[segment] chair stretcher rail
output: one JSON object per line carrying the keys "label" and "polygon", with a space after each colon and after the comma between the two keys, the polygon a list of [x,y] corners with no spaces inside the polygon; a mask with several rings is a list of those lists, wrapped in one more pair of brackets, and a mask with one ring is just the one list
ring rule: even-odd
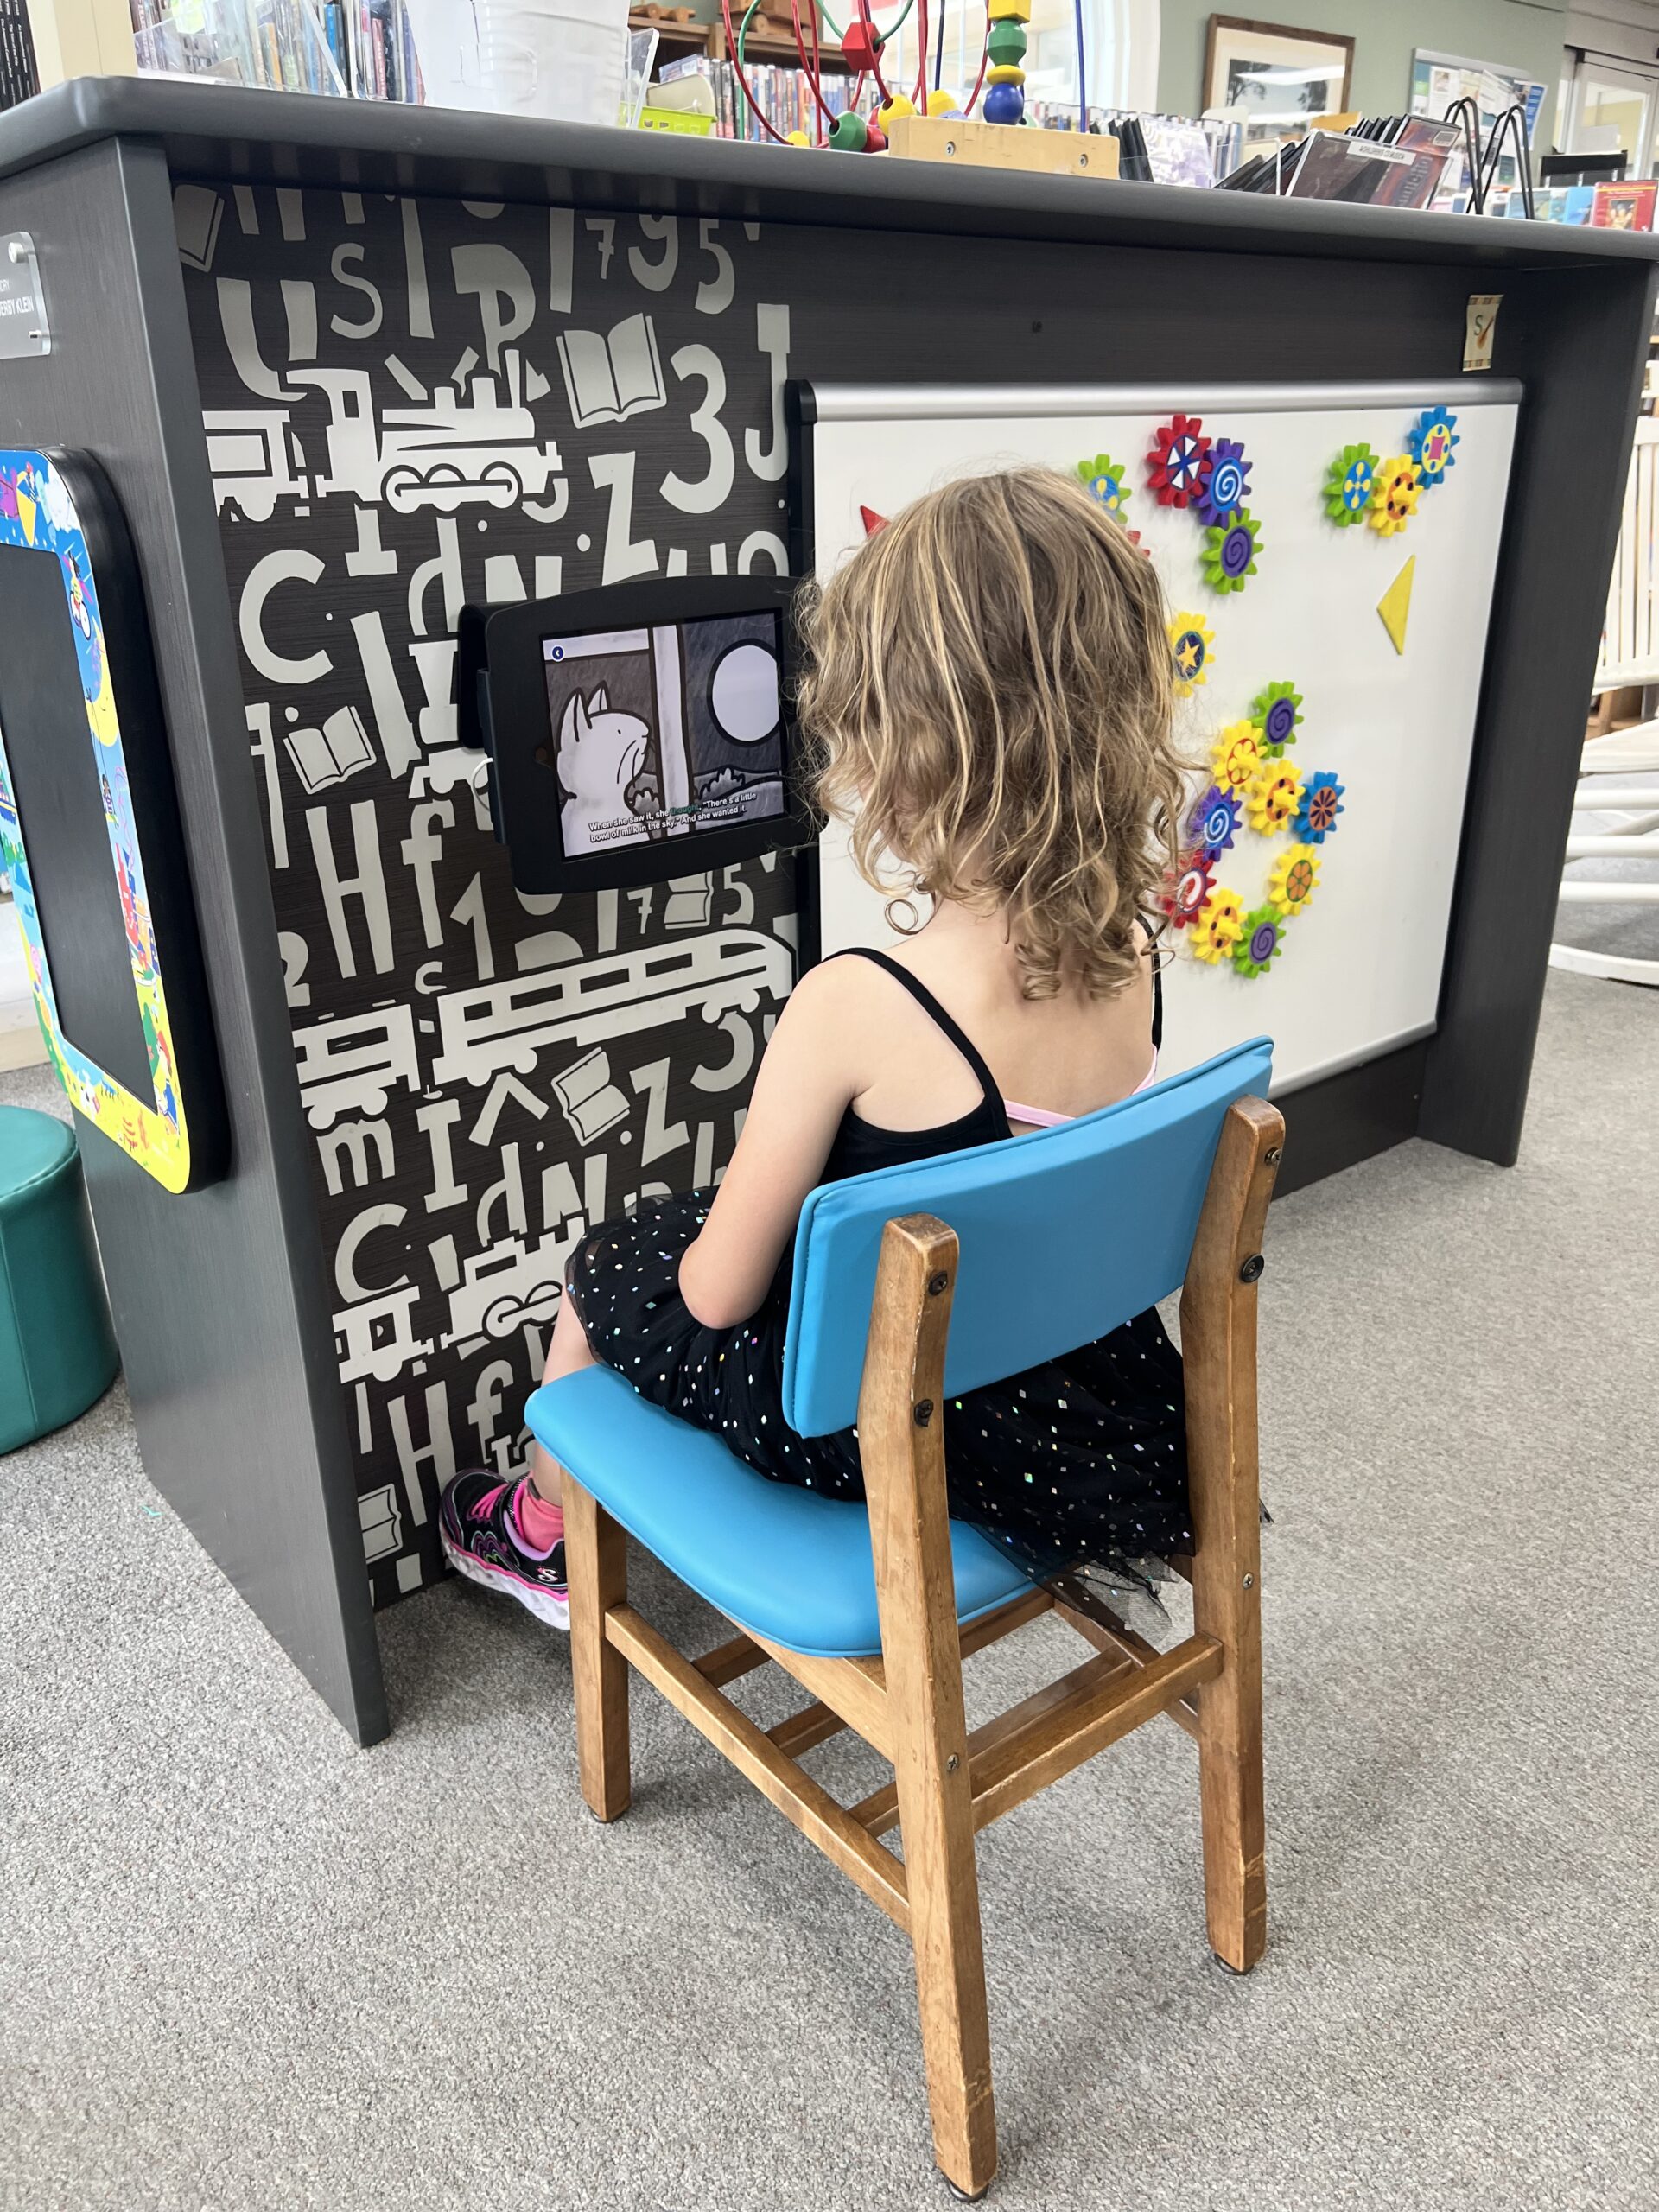
{"label": "chair stretcher rail", "polygon": [[[1189,1690],[1218,1673],[1222,1647],[1212,1638],[1195,1636],[1171,1651],[1142,1661],[1130,1649],[1109,1651],[1071,1671],[973,1732],[968,1740],[976,1828],[982,1828],[1160,1711],[1173,1711]],[[896,1789],[889,1783],[849,1808],[850,1817],[875,1836],[899,1822]]]}
{"label": "chair stretcher rail", "polygon": [[606,1613],[606,1638],[788,1818],[903,1929],[909,1930],[909,1909],[905,1868],[742,1712],[722,1695],[632,1607],[623,1605]]}

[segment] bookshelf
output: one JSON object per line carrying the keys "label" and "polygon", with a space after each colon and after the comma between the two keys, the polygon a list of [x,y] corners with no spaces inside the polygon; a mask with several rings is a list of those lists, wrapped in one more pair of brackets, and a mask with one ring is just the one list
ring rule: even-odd
{"label": "bookshelf", "polygon": [[[319,45],[334,61],[345,89],[368,99],[419,99],[402,0],[243,0],[232,9],[210,5],[181,11],[192,26],[191,42],[200,36],[194,27],[233,12],[239,23],[257,25],[252,64],[243,82],[326,91],[327,71]],[[121,74],[171,67],[186,74],[236,75],[207,60],[198,45],[196,64],[163,61],[162,50],[171,42],[185,43],[169,0],[26,0],[42,87],[77,75]],[[632,30],[656,30],[659,41],[654,70],[693,55],[725,62],[731,55],[721,22],[673,22],[632,10],[628,20]],[[798,69],[799,59],[791,34],[774,19],[758,17],[744,45],[746,60],[756,66]],[[823,46],[820,63],[825,78],[849,74],[845,59],[831,43]],[[278,23],[287,24],[291,36],[276,40],[276,60],[270,62],[271,36]],[[298,26],[314,18],[324,35],[320,41]]]}
{"label": "bookshelf", "polygon": [[[664,67],[693,55],[720,62],[731,60],[732,48],[720,19],[709,22],[674,22],[632,10],[628,19],[631,30],[658,32],[658,43],[653,74]],[[752,27],[743,48],[746,64],[798,68],[801,61],[792,35],[762,19]],[[821,67],[823,74],[848,74],[849,66],[839,49],[826,40],[821,53]],[[741,22],[741,15],[734,10],[734,22]]]}
{"label": "bookshelf", "polygon": [[202,77],[255,88],[353,93],[370,99],[419,101],[419,73],[404,0],[201,0],[201,4],[181,5],[172,0],[26,0],[39,83],[42,90],[71,77],[162,73]]}
{"label": "bookshelf", "polygon": [[712,51],[712,41],[718,33],[718,26],[702,22],[672,22],[632,9],[627,20],[631,32],[657,32],[658,38],[654,69],[691,55],[707,55]]}
{"label": "bookshelf", "polygon": [[298,91],[410,104],[422,101],[423,89],[411,26],[404,0],[130,0],[132,34],[139,70],[228,79],[252,88]]}
{"label": "bookshelf", "polygon": [[[756,24],[751,30],[743,45],[745,63],[799,67],[800,55],[792,35]],[[824,73],[848,73],[849,65],[839,49],[826,40],[820,48],[820,67]],[[715,59],[731,58],[721,23],[709,25],[713,41],[709,51]]]}

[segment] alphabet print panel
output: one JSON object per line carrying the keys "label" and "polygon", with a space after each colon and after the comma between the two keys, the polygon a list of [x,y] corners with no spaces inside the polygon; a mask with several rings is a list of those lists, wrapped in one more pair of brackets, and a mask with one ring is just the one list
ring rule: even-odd
{"label": "alphabet print panel", "polygon": [[754,225],[238,186],[181,248],[208,450],[243,670],[251,764],[261,794],[301,1099],[309,1132],[341,1389],[356,1456],[365,1557],[378,1604],[437,1577],[436,1494],[458,1466],[520,1463],[523,1402],[538,1378],[569,1252],[588,1226],[651,1195],[711,1183],[730,1157],[763,1042],[794,978],[795,868],[779,855],[638,890],[537,899],[516,893],[474,786],[482,758],[459,746],[453,694],[455,620],[464,601],[504,603],[635,576],[781,572],[789,308],[767,295],[770,258]]}

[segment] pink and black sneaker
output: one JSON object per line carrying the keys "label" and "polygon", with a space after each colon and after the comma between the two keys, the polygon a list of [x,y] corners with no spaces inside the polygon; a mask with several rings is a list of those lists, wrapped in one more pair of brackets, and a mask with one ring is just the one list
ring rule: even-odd
{"label": "pink and black sneaker", "polygon": [[519,1484],[504,1480],[490,1471],[473,1470],[458,1474],[444,1490],[440,1507],[440,1534],[445,1556],[458,1573],[474,1582],[517,1599],[539,1619],[562,1631],[569,1630],[563,1541],[540,1555],[527,1547],[515,1512]]}

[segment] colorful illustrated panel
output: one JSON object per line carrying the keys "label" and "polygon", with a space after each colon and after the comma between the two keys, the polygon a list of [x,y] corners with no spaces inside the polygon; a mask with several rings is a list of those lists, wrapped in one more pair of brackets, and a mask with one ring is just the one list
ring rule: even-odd
{"label": "colorful illustrated panel", "polygon": [[[92,543],[107,565],[99,518],[79,512],[97,482],[86,464],[56,454],[0,448],[0,861],[10,871],[41,1024],[51,1062],[74,1106],[171,1192],[191,1182],[192,1155],[175,1049],[105,635]],[[87,847],[92,808],[74,808],[66,833],[59,826],[88,767],[101,808],[107,855]],[[39,827],[33,863],[29,842],[31,804]],[[71,755],[78,724],[90,758]],[[73,845],[74,874],[58,866]],[[31,761],[23,727],[38,734]],[[54,749],[44,742],[48,728],[62,740]],[[60,971],[54,976],[53,942],[60,946]],[[48,832],[60,849],[47,857]]]}

